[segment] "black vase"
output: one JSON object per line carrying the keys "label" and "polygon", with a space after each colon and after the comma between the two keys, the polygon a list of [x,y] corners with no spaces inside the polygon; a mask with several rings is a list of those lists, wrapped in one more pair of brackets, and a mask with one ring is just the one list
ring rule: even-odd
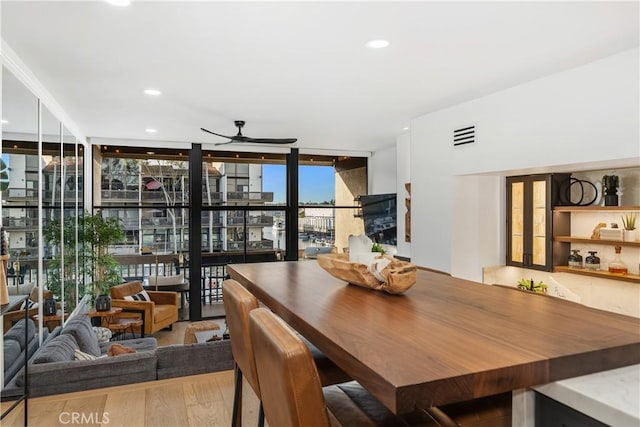
{"label": "black vase", "polygon": [[50,298],[45,300],[43,306],[43,313],[46,317],[47,316],[55,315],[57,311],[56,302],[54,298]]}
{"label": "black vase", "polygon": [[605,192],[604,200],[605,202],[605,206],[618,206],[618,202],[617,187],[608,187]]}
{"label": "black vase", "polygon": [[111,310],[111,299],[109,295],[100,295],[96,298],[95,303],[96,311],[107,311]]}

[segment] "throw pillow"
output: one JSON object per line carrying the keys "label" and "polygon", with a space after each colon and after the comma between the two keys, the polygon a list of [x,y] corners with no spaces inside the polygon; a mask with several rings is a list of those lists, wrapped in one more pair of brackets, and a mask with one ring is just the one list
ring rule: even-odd
{"label": "throw pillow", "polygon": [[99,343],[101,343],[108,342],[112,337],[112,332],[110,329],[102,327],[98,327],[94,326],[93,330]]}
{"label": "throw pillow", "polygon": [[[25,338],[25,319],[21,319],[13,325],[4,335],[4,340],[13,340],[19,343],[22,350],[26,347]],[[36,328],[32,319],[28,319],[27,325],[27,329],[28,341],[35,335]]]}
{"label": "throw pillow", "polygon": [[131,353],[136,353],[136,350],[130,347],[125,346],[121,344],[115,343],[110,346],[107,352],[108,356],[114,356]]}
{"label": "throw pillow", "polygon": [[142,291],[134,295],[124,297],[125,300],[134,301],[147,301],[147,302],[151,301],[151,300],[148,294],[145,290]]}
{"label": "throw pillow", "polygon": [[74,360],[95,360],[96,356],[80,351],[82,350],[76,349],[74,353]]}
{"label": "throw pillow", "polygon": [[72,335],[68,334],[63,334],[53,338],[50,342],[42,347],[39,352],[35,355],[32,364],[38,364],[56,362],[69,361],[74,360],[75,354],[75,350],[79,347]]}
{"label": "throw pillow", "polygon": [[30,299],[26,299],[22,304],[20,308],[21,311],[25,310],[25,307],[26,305],[28,310],[37,308],[38,307],[38,303]]}
{"label": "throw pillow", "polygon": [[84,315],[77,315],[68,321],[60,334],[69,334],[73,336],[77,343],[80,350],[95,356],[100,356],[101,353],[98,341],[92,327],[90,318]]}

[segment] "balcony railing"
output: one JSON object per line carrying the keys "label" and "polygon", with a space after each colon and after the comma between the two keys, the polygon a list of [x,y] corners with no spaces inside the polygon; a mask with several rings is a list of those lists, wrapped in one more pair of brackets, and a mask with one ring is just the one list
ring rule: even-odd
{"label": "balcony railing", "polygon": [[[165,194],[159,191],[144,191],[140,194],[139,190],[101,190],[102,200],[102,204],[107,204],[111,201],[136,201],[140,200],[145,201],[165,201]],[[273,202],[274,192],[227,192],[227,202],[231,202],[236,203],[240,202],[261,203]],[[219,204],[223,202],[223,194],[220,192],[213,192],[208,195],[207,192],[203,192],[202,197],[203,203],[208,204],[210,199],[212,204]],[[184,193],[184,203],[188,203],[188,194]]]}
{"label": "balcony railing", "polygon": [[273,202],[273,192],[227,192],[227,201],[232,202],[246,201],[251,202]]}
{"label": "balcony railing", "polygon": [[[262,215],[258,216],[247,216],[247,226],[252,226],[250,227],[256,226],[265,227],[272,226],[274,221],[272,216]],[[244,217],[227,217],[227,225],[244,225],[245,219]]]}

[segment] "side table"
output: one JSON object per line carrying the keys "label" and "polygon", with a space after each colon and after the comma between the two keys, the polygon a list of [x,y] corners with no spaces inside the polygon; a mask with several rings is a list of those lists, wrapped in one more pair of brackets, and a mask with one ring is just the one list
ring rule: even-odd
{"label": "side table", "polygon": [[[44,315],[42,318],[43,324],[47,326],[50,333],[58,326],[60,326],[65,316],[60,310],[56,314],[52,315]],[[39,321],[39,315],[37,314],[32,317],[36,325]]]}
{"label": "side table", "polygon": [[86,314],[90,319],[96,318],[100,318],[100,326],[107,327],[108,324],[115,323],[116,315],[122,312],[122,307],[113,307],[107,311],[98,311],[94,308],[88,311]]}

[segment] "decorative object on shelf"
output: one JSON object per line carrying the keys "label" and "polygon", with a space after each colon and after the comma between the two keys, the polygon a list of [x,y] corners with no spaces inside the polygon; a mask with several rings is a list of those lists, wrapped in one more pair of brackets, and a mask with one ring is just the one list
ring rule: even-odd
{"label": "decorative object on shelf", "polygon": [[600,269],[600,258],[596,256],[597,252],[598,251],[588,251],[590,255],[586,257],[585,262],[585,268],[589,270],[593,270],[595,271]]}
{"label": "decorative object on shelf", "polygon": [[417,267],[413,264],[386,256],[381,256],[375,259],[371,265],[367,265],[356,262],[350,262],[347,254],[322,254],[318,256],[318,264],[330,274],[335,277],[355,285],[394,294],[399,294],[404,292],[410,288],[415,284],[417,276]]}
{"label": "decorative object on shelf", "polygon": [[548,288],[546,284],[542,281],[541,281],[536,284],[533,279],[527,280],[523,278],[519,281],[517,285],[518,289],[519,289],[535,293],[546,294]]}
{"label": "decorative object on shelf", "polygon": [[606,206],[618,206],[618,200],[617,189],[619,186],[619,177],[616,175],[604,175],[602,179],[602,183],[605,205]]}
{"label": "decorative object on shelf", "polygon": [[618,227],[618,224],[612,222],[610,227],[604,227],[600,229],[600,234],[599,238],[603,240],[618,241],[623,241],[623,230]]}
{"label": "decorative object on shelf", "polygon": [[[598,190],[595,184],[589,181],[572,177],[561,184],[561,188],[564,187],[564,195],[561,190],[559,194],[565,198],[560,200],[563,205],[578,206],[588,206],[594,204],[598,199]],[[573,190],[574,184],[579,190]],[[579,191],[579,199],[577,199],[578,191]]]}
{"label": "decorative object on shelf", "polygon": [[573,253],[568,257],[568,266],[572,268],[583,268],[583,257],[579,254],[580,250],[575,249],[570,251]]}
{"label": "decorative object on shelf", "polygon": [[623,237],[624,241],[628,241],[628,242],[636,240],[635,233],[636,235],[636,213],[630,213],[630,214],[622,216],[622,222],[624,229],[623,233]]}
{"label": "decorative object on shelf", "polygon": [[626,275],[628,271],[626,264],[622,261],[620,253],[621,253],[621,246],[617,245],[615,248],[615,256],[613,260],[609,264],[609,273],[615,274]]}
{"label": "decorative object on shelf", "polygon": [[600,230],[605,227],[606,227],[606,223],[599,223],[594,229],[591,236],[591,239],[596,240],[600,239]]}

